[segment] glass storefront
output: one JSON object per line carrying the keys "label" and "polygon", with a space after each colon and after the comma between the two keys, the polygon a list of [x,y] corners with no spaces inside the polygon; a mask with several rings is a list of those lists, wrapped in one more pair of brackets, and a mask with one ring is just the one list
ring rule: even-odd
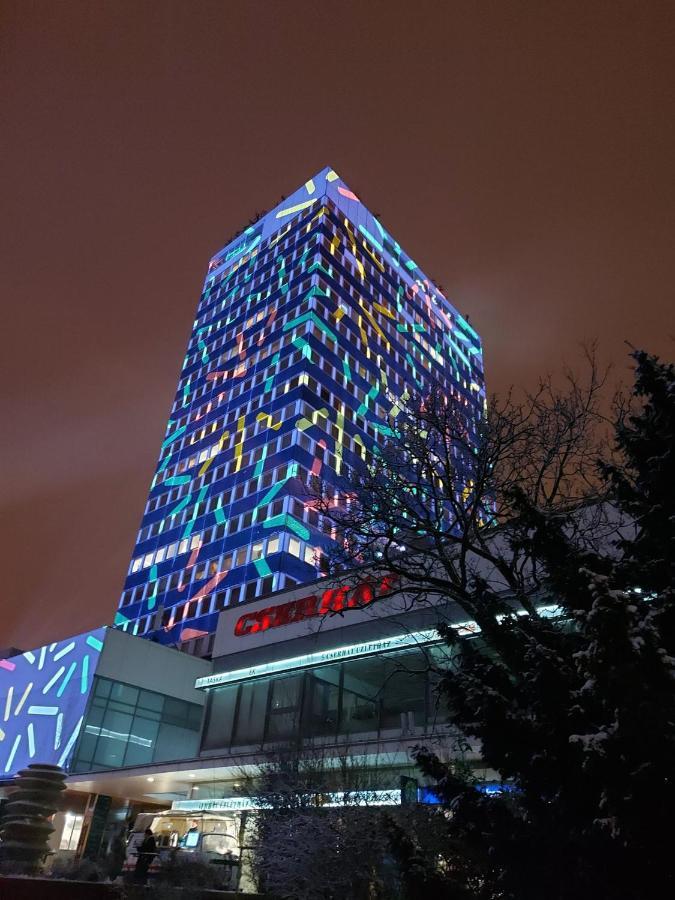
{"label": "glass storefront", "polygon": [[223,750],[245,746],[260,746],[286,741],[358,735],[375,736],[430,724],[438,718],[429,651],[414,650],[399,654],[381,655],[316,668],[299,673],[262,678],[217,689],[210,693],[207,724],[202,745],[203,750]]}
{"label": "glass storefront", "polygon": [[96,771],[177,759],[191,758],[197,755],[202,717],[202,706],[97,676],[71,768],[72,773]]}

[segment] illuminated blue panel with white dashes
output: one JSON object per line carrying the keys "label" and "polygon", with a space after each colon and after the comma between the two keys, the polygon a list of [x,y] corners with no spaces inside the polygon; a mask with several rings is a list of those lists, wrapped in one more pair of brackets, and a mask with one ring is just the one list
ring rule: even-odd
{"label": "illuminated blue panel with white dashes", "polygon": [[0,775],[12,775],[30,763],[55,764],[67,768],[82,724],[90,690],[103,643],[105,628],[99,628],[0,661]]}

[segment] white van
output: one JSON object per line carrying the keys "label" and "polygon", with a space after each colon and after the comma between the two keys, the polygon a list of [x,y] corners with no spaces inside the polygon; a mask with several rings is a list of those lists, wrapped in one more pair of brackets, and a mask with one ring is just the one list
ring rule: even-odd
{"label": "white van", "polygon": [[207,863],[222,866],[224,886],[235,891],[239,880],[239,869],[241,854],[240,836],[242,825],[242,812],[223,813],[197,812],[185,812],[168,810],[160,813],[142,813],[136,817],[133,830],[127,844],[126,856],[123,873],[133,876],[140,848],[147,828],[151,828],[157,847],[157,855],[152,862],[148,873],[151,878],[159,869],[161,865],[176,857],[186,854],[194,855]]}

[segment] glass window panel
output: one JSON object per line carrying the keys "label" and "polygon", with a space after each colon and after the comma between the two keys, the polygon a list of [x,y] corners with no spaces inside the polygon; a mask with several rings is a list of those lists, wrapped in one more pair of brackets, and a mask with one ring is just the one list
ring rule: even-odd
{"label": "glass window panel", "polygon": [[77,753],[77,761],[91,763],[98,737],[98,726],[86,725],[80,738]]}
{"label": "glass window panel", "polygon": [[187,717],[188,711],[188,704],[184,701],[173,698],[166,697],[164,704],[162,716],[162,721],[169,722],[173,724],[183,725]]}
{"label": "glass window panel", "polygon": [[101,726],[106,707],[103,705],[92,705],[87,713],[85,725]]}
{"label": "glass window panel", "polygon": [[126,766],[145,764],[153,761],[155,755],[157,735],[159,727],[159,722],[140,716],[136,716],[133,721],[126,752],[125,761]]}
{"label": "glass window panel", "polygon": [[196,704],[188,704],[188,714],[186,723],[186,727],[191,728],[194,730],[200,730],[202,721],[203,711],[202,707]]}
{"label": "glass window panel", "polygon": [[234,743],[239,745],[261,743],[263,738],[269,681],[259,681],[248,684],[242,684],[241,689],[238,714],[235,730]]}
{"label": "glass window panel", "polygon": [[133,714],[135,708],[134,704],[123,703],[111,700],[108,701],[107,708],[116,711],[126,713]]}
{"label": "glass window panel", "polygon": [[403,724],[407,724],[407,714],[412,713],[414,724],[422,726],[425,721],[426,695],[426,679],[424,654],[420,652],[382,660],[381,716],[381,728],[399,729],[402,724],[401,715],[405,716]]}
{"label": "glass window panel", "polygon": [[305,706],[304,729],[309,736],[335,735],[337,731],[338,723],[340,666],[328,666],[308,675],[308,688],[305,699]]}
{"label": "glass window panel", "polygon": [[270,715],[266,737],[267,740],[272,740],[291,737],[297,734],[300,721],[300,717],[303,677],[302,675],[277,679],[271,682],[271,690]]}
{"label": "glass window panel", "polygon": [[359,661],[360,665],[346,665],[344,669],[344,676],[342,696],[342,713],[340,727],[341,733],[369,732],[376,731],[378,727],[378,706],[377,693],[380,687],[378,660],[374,658]]}
{"label": "glass window panel", "polygon": [[95,696],[97,697],[106,698],[109,696],[112,685],[111,681],[107,679],[96,677]]}
{"label": "glass window panel", "polygon": [[208,719],[203,744],[204,749],[227,748],[231,745],[234,715],[239,687],[235,685],[211,693],[209,700]]}
{"label": "glass window panel", "polygon": [[300,556],[301,548],[300,541],[294,538],[291,538],[288,545],[289,553],[295,556]]}
{"label": "glass window panel", "polygon": [[159,693],[141,690],[137,705],[143,709],[161,712],[165,698]]}
{"label": "glass window panel", "polygon": [[154,761],[170,760],[174,759],[189,758],[196,756],[199,749],[199,735],[196,731],[172,724],[162,723],[159,729],[154,757]]}
{"label": "glass window panel", "polygon": [[302,676],[296,674],[296,676],[274,679],[271,684],[272,692],[270,707],[270,712],[298,707],[300,700],[302,681]]}
{"label": "glass window panel", "polygon": [[118,702],[135,706],[138,699],[139,689],[119,682],[114,682],[110,694],[110,699]]}
{"label": "glass window panel", "polygon": [[106,767],[122,767],[128,738],[132,722],[132,715],[108,710],[103,720],[97,745],[94,760],[94,764]]}

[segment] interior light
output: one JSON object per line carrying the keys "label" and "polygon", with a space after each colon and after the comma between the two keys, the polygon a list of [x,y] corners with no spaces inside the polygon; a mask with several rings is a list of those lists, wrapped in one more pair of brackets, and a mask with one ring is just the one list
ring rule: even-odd
{"label": "interior light", "polygon": [[154,782],[154,777],[147,777],[147,781],[150,782]]}

